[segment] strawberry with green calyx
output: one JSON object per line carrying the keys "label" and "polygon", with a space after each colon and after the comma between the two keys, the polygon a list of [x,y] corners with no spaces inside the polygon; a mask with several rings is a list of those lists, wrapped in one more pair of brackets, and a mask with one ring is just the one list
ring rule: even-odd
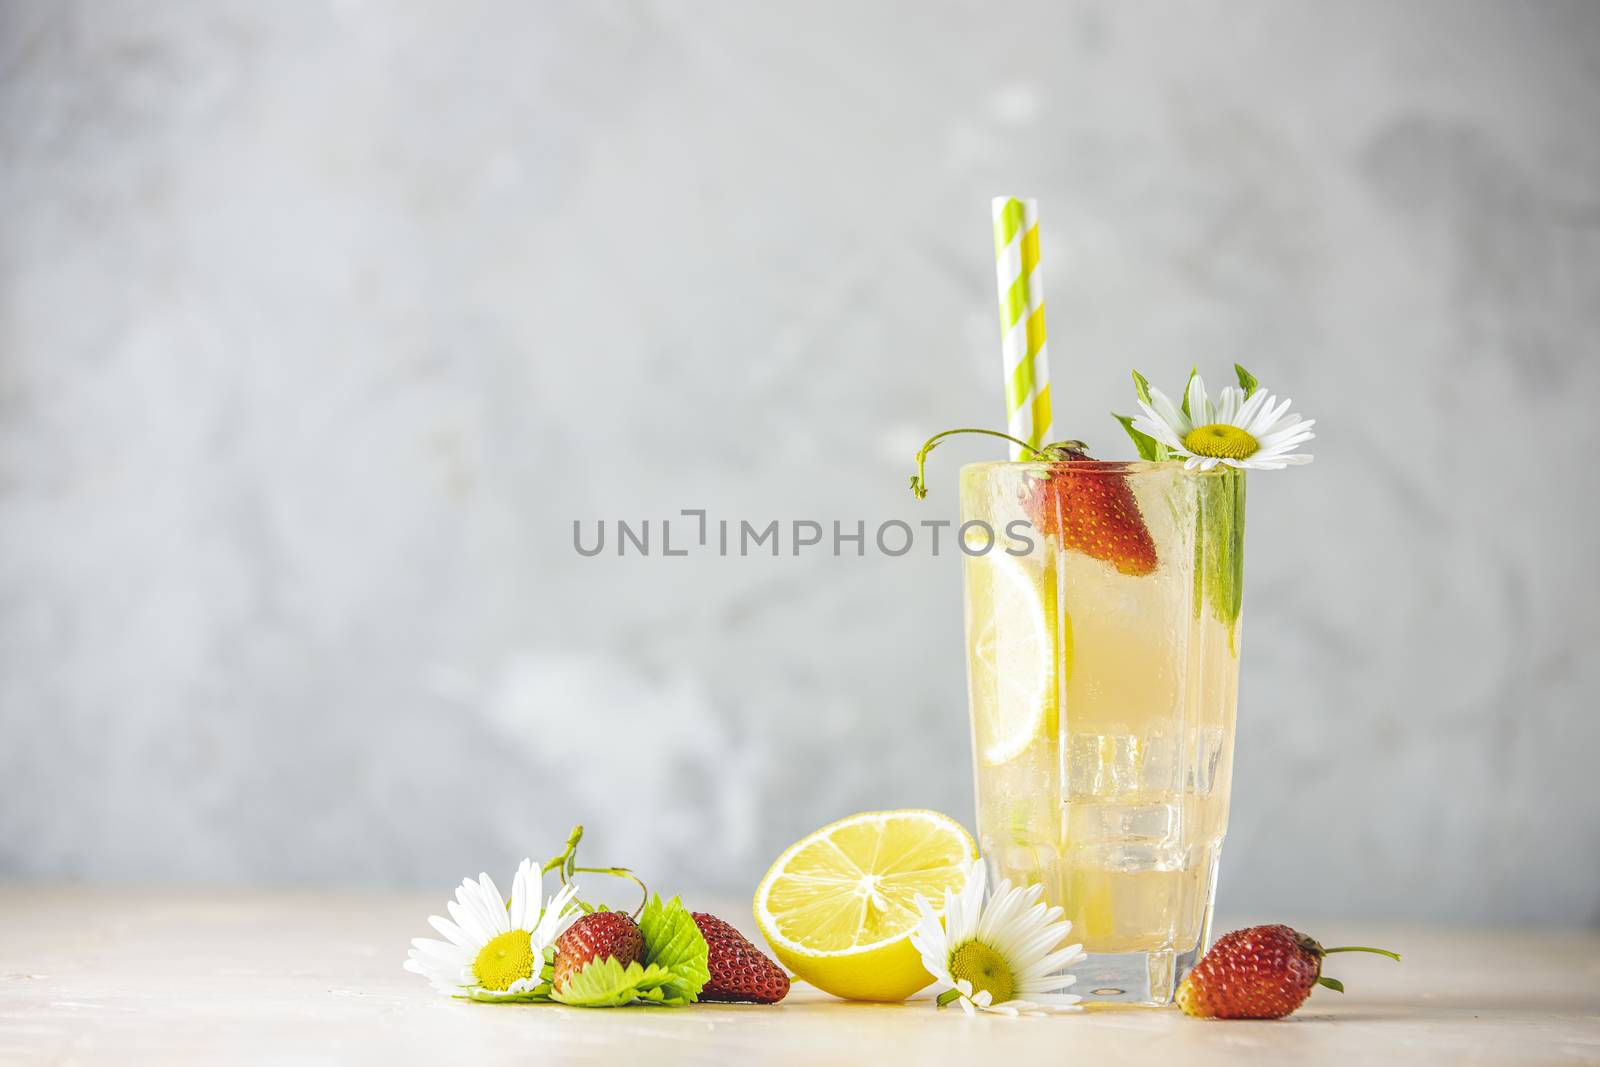
{"label": "strawberry with green calyx", "polygon": [[707,942],[710,978],[700,993],[700,1001],[776,1003],[786,997],[791,981],[783,969],[727,922],[710,914],[693,912],[693,920]]}
{"label": "strawberry with green calyx", "polygon": [[631,915],[580,902],[576,905],[585,912],[557,939],[550,974],[550,999],[571,1006],[612,1007],[634,1004],[677,1006],[695,1002],[710,975],[707,969],[708,947],[692,916],[676,897],[666,901],[651,892],[630,869],[618,867],[582,867],[576,863],[576,849],[584,833],[579,825],[570,834],[564,850],[542,867],[545,872],[556,870],[564,885],[576,873],[597,873],[626,878],[639,886],[644,898]]}
{"label": "strawberry with green calyx", "polygon": [[601,910],[582,915],[556,940],[551,985],[556,992],[565,992],[573,977],[596,960],[615,959],[624,969],[638,960],[644,951],[643,936],[636,921],[626,913]]}
{"label": "strawberry with green calyx", "polygon": [[599,873],[627,878],[637,883],[644,894],[644,899],[632,915],[603,909],[597,909],[583,901],[576,902],[585,912],[556,940],[551,983],[556,994],[565,992],[574,977],[597,961],[614,960],[624,969],[637,961],[644,951],[643,936],[635,919],[649,899],[648,888],[627,868],[578,867],[575,853],[585,831],[581,824],[573,828],[563,851],[545,864],[541,872],[556,870],[563,885],[577,873]]}
{"label": "strawberry with green calyx", "polygon": [[1232,932],[1220,937],[1180,985],[1176,1000],[1183,1013],[1194,1017],[1232,1019],[1277,1019],[1291,1014],[1307,999],[1316,984],[1343,993],[1342,982],[1321,975],[1322,960],[1331,953],[1360,951],[1379,954],[1398,961],[1401,956],[1388,950],[1361,946],[1322,947],[1317,941],[1282,924],[1258,926]]}
{"label": "strawberry with green calyx", "polygon": [[925,464],[928,453],[944,438],[957,433],[976,433],[999,437],[1022,447],[1031,455],[1029,461],[1051,464],[1045,472],[1029,470],[1020,502],[1034,527],[1046,536],[1057,536],[1062,546],[1110,564],[1120,572],[1132,576],[1145,576],[1157,569],[1157,553],[1132,490],[1119,465],[1093,463],[1083,442],[1075,440],[1051,443],[1036,448],[1006,434],[986,429],[955,429],[930,437],[916,456],[917,472],[911,479],[912,492],[920,499],[926,497]]}

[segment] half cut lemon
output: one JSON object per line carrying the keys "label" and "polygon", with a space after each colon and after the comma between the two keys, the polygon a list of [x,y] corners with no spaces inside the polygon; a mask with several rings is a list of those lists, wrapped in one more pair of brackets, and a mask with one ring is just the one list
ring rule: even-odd
{"label": "half cut lemon", "polygon": [[972,838],[959,823],[937,812],[922,810],[859,813],[824,827],[800,840],[779,856],[758,887],[754,901],[754,919],[783,964],[802,979],[830,993],[847,999],[901,1001],[933,981],[908,939],[918,918],[913,901],[920,894],[942,909],[944,890],[964,887],[970,862],[979,854]]}

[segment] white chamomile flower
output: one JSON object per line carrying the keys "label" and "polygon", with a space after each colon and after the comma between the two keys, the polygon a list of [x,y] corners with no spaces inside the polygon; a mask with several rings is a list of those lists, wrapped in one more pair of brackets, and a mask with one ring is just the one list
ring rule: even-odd
{"label": "white chamomile flower", "polygon": [[965,887],[958,895],[946,889],[942,922],[924,896],[915,899],[920,918],[910,938],[926,969],[934,976],[939,1007],[958,999],[969,1016],[980,1010],[1012,1015],[1051,1009],[1071,1009],[1082,997],[1062,992],[1077,980],[1063,969],[1084,957],[1081,944],[1063,945],[1071,928],[1059,907],[1045,907],[1040,886],[1013,887],[1007,880],[999,880],[991,897],[985,902],[986,870],[981,858],[972,864]]}
{"label": "white chamomile flower", "polygon": [[571,883],[563,887],[541,911],[542,871],[524,858],[514,878],[509,906],[487,873],[480,874],[479,880],[465,879],[456,891],[456,899],[447,903],[450,919],[432,915],[428,921],[446,940],[415,938],[403,967],[429,979],[437,991],[451,996],[490,1000],[524,996],[535,992],[543,981],[542,973],[555,941],[581,913],[572,903],[577,887]]}
{"label": "white chamomile flower", "polygon": [[1184,460],[1186,469],[1208,471],[1220,464],[1244,469],[1275,469],[1312,462],[1312,456],[1293,450],[1316,436],[1309,431],[1315,422],[1289,412],[1290,400],[1279,401],[1264,390],[1256,390],[1247,398],[1244,389],[1233,386],[1224,387],[1214,403],[1207,395],[1201,376],[1192,374],[1187,391],[1187,413],[1155,387],[1148,388],[1149,401],[1139,400],[1144,415],[1132,418],[1132,427],[1154,438]]}

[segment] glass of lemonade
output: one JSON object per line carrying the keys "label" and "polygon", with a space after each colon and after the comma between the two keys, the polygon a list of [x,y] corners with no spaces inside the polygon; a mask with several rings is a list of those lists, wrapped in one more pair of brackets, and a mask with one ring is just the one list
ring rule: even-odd
{"label": "glass of lemonade", "polygon": [[1059,464],[996,462],[963,467],[961,481],[969,685],[980,844],[994,876],[1043,885],[1047,901],[1063,908],[1088,957],[1074,968],[1085,1003],[1165,1005],[1208,944],[1218,860],[1228,815],[1238,672],[1244,473],[1225,468],[1199,474],[1176,463],[1083,461]]}

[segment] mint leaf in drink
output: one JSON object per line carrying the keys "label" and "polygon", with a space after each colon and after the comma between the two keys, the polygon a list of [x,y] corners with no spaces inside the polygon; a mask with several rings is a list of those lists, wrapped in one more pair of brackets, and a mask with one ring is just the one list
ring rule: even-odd
{"label": "mint leaf in drink", "polygon": [[710,977],[707,943],[692,915],[676,896],[665,902],[653,893],[639,916],[639,925],[645,941],[643,960],[647,967],[660,969],[668,975],[668,980],[658,987],[661,994],[660,1003],[672,1005],[693,1003]]}
{"label": "mint leaf in drink", "polygon": [[1198,491],[1199,512],[1196,533],[1195,612],[1202,611],[1202,603],[1208,603],[1215,617],[1229,629],[1230,648],[1234,648],[1235,632],[1242,604],[1245,500],[1245,471],[1221,466],[1216,470],[1200,476]]}

